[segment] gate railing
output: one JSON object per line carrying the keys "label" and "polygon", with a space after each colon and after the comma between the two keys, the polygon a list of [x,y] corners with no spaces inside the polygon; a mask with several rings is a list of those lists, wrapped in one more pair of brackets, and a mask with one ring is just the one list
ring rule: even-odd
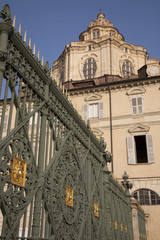
{"label": "gate railing", "polygon": [[125,184],[121,185],[112,177],[107,167],[107,163],[110,159],[110,154],[105,151],[104,139],[98,140],[74,108],[63,92],[50,77],[49,67],[47,61],[43,67],[31,50],[22,39],[21,35],[11,26],[11,18],[9,6],[5,5],[0,14],[3,20],[0,24],[0,83],[2,87],[0,105],[0,113],[1,117],[0,128],[0,192],[1,228],[0,239],[6,240],[29,239],[33,240],[44,239],[58,240],[63,239],[89,240],[124,239],[133,240],[130,194]]}

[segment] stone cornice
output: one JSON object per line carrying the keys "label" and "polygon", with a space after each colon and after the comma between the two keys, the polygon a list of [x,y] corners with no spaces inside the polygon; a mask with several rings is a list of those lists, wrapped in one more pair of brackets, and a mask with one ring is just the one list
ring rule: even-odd
{"label": "stone cornice", "polygon": [[91,92],[95,92],[108,91],[109,89],[113,91],[118,89],[119,90],[123,88],[125,88],[141,86],[147,85],[160,83],[160,76],[156,76],[156,77],[145,78],[139,79],[141,78],[130,79],[117,81],[113,82],[109,82],[94,86],[87,86],[78,88],[68,89],[68,91],[71,95],[78,94],[82,94]]}

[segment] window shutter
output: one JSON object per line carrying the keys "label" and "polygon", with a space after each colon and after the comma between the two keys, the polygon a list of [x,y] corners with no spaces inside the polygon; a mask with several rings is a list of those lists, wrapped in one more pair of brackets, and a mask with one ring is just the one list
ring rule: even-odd
{"label": "window shutter", "polygon": [[154,155],[153,146],[153,142],[152,135],[146,135],[146,139],[147,149],[148,163],[153,163],[154,161]]}
{"label": "window shutter", "polygon": [[104,116],[103,103],[104,102],[99,102],[99,118],[103,118]]}
{"label": "window shutter", "polygon": [[135,146],[134,136],[128,136],[127,139],[127,146],[128,160],[128,164],[135,164],[136,162]]}
{"label": "window shutter", "polygon": [[138,109],[138,113],[141,113],[139,114],[143,113],[142,102],[142,97],[138,97],[137,99]]}
{"label": "window shutter", "polygon": [[137,114],[136,100],[136,98],[131,98],[131,106],[132,114]]}
{"label": "window shutter", "polygon": [[82,112],[84,119],[88,119],[88,106],[89,105],[85,104],[83,105],[82,106]]}

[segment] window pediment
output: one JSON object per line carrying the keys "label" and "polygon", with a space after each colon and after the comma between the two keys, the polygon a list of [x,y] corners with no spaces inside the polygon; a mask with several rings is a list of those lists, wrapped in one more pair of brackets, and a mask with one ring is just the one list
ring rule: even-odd
{"label": "window pediment", "polygon": [[126,92],[128,93],[125,94],[130,95],[135,95],[142,94],[146,92],[145,88],[141,87],[135,87],[133,88]]}
{"label": "window pediment", "polygon": [[101,100],[102,96],[98,94],[91,94],[84,99],[86,102],[93,101]]}
{"label": "window pediment", "polygon": [[150,127],[146,126],[147,125],[139,124],[139,123],[135,125],[128,130],[128,132],[133,134],[138,133],[142,133],[143,132],[144,133],[149,132]]}

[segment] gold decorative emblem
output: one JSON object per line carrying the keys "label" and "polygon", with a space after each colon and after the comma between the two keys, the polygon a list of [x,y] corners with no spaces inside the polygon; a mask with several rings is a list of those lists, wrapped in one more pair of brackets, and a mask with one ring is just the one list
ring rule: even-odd
{"label": "gold decorative emblem", "polygon": [[127,224],[125,227],[125,231],[127,234]]}
{"label": "gold decorative emblem", "polygon": [[119,229],[118,228],[118,224],[116,220],[115,222],[115,230]]}
{"label": "gold decorative emblem", "polygon": [[123,224],[121,224],[121,230],[123,233]]}
{"label": "gold decorative emblem", "polygon": [[67,187],[66,190],[66,205],[72,207],[73,207],[73,189],[71,187]]}
{"label": "gold decorative emblem", "polygon": [[20,159],[17,157],[13,157],[12,171],[11,176],[11,183],[21,187],[25,187],[26,170],[27,163],[21,159]]}
{"label": "gold decorative emblem", "polygon": [[97,217],[99,217],[99,207],[98,202],[94,202],[94,215]]}

